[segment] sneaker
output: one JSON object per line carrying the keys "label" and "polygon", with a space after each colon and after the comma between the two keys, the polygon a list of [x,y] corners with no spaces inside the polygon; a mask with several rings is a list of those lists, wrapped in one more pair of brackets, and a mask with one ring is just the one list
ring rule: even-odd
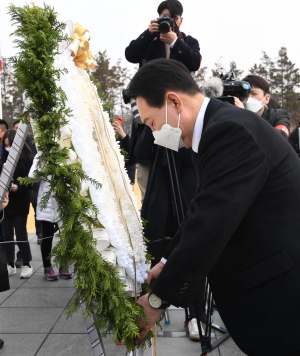
{"label": "sneaker", "polygon": [[21,268],[23,266],[23,262],[22,258],[17,258],[17,261],[16,259],[15,264],[16,268]]}
{"label": "sneaker", "polygon": [[4,342],[1,338],[0,340],[0,349],[2,349],[4,345]]}
{"label": "sneaker", "polygon": [[[199,331],[197,323],[197,319],[195,318],[194,318],[190,320],[188,326],[189,334],[189,338],[193,340],[200,340]],[[201,323],[200,323],[202,331],[202,334],[204,334]]]}
{"label": "sneaker", "polygon": [[14,275],[12,274],[16,274],[16,267],[12,267],[9,265],[7,265],[8,275],[9,276]]}
{"label": "sneaker", "polygon": [[63,278],[64,279],[71,279],[72,277],[72,275],[70,271],[68,270],[69,271],[64,271],[61,266],[59,269],[59,277]]}
{"label": "sneaker", "polygon": [[49,281],[51,281],[58,280],[58,276],[54,271],[52,267],[47,267],[45,268],[44,269],[44,278]]}
{"label": "sneaker", "polygon": [[33,273],[33,268],[26,265],[24,266],[22,266],[22,270],[20,276],[21,279],[26,279],[31,277]]}

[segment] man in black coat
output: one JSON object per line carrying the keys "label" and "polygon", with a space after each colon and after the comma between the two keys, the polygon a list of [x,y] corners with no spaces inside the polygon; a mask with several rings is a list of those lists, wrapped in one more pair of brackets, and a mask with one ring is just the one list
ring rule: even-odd
{"label": "man in black coat", "polygon": [[136,40],[133,40],[125,50],[125,56],[128,61],[132,63],[139,63],[140,68],[145,63],[151,60],[159,58],[170,58],[181,62],[187,67],[189,71],[196,71],[199,69],[201,61],[200,49],[198,41],[191,36],[186,35],[179,30],[183,20],[182,16],[183,10],[181,3],[177,0],[168,0],[162,2],[158,7],[157,11],[160,17],[167,15],[173,19],[174,23],[174,31],[170,27],[170,31],[164,34],[159,33],[159,26],[157,19],[151,20],[147,30],[142,33]]}
{"label": "man in black coat", "polygon": [[[172,127],[177,127],[179,114],[181,136],[186,147],[192,147],[198,176],[197,190],[181,227],[164,255],[167,262],[156,265],[149,274],[149,279],[156,279],[151,292],[139,299],[149,320],[149,324],[141,326],[141,339],[159,318],[164,309],[170,304],[186,307],[194,297],[199,281],[207,276],[220,314],[234,341],[247,355],[264,356],[299,355],[300,351],[300,241],[299,237],[300,225],[300,167],[297,155],[286,140],[273,129],[268,123],[252,112],[212,99],[204,98],[189,72],[179,62],[160,59],[148,63],[139,70],[130,83],[127,95],[135,97],[142,121],[154,130],[160,130],[165,121],[166,101],[168,106],[168,121]],[[177,137],[169,130],[168,141],[177,142]]]}
{"label": "man in black coat", "polygon": [[[3,247],[3,245],[0,241],[0,292],[2,292],[6,291],[10,289],[7,265],[5,254],[5,251]],[[2,204],[2,205],[0,213],[0,219],[1,223],[3,219],[3,210],[7,205],[9,200],[8,196],[8,192]],[[4,343],[2,339],[0,339],[0,349],[3,347]]]}

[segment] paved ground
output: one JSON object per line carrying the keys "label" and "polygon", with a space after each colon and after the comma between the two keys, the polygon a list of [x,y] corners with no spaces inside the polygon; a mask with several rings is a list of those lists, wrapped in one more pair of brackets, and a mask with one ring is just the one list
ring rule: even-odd
{"label": "paved ground", "polygon": [[[0,352],[0,356],[94,356],[81,311],[67,321],[64,312],[74,293],[73,280],[62,280],[51,282],[44,280],[40,249],[36,242],[35,234],[29,234],[32,252],[34,273],[32,277],[25,281],[19,278],[20,270],[17,270],[17,274],[10,277],[11,290],[0,294],[0,336],[5,342],[5,346]],[[169,325],[162,323],[163,329],[158,336],[158,356],[172,356],[176,355],[197,356],[201,354],[199,342],[194,342],[189,339],[186,330],[183,325],[184,317],[184,311],[176,308],[171,308],[169,313],[171,322]],[[237,347],[230,337],[216,349],[211,352],[209,356],[240,356],[244,355]],[[108,337],[103,339],[105,350],[105,356],[126,356],[125,346],[117,346]],[[218,324],[223,324],[216,314],[214,321]],[[151,351],[147,350],[143,355],[151,356]],[[217,338],[221,334],[213,332],[213,337]]]}

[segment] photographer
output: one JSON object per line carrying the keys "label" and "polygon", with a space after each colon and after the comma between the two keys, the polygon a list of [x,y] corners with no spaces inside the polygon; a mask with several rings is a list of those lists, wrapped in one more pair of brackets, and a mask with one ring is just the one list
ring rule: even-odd
{"label": "photographer", "polygon": [[[151,60],[159,58],[169,58],[177,60],[184,64],[189,71],[196,71],[199,69],[201,61],[200,49],[198,41],[191,36],[188,36],[179,30],[183,20],[182,16],[183,8],[180,2],[176,0],[168,0],[162,2],[158,7],[157,11],[160,18],[151,20],[147,30],[142,33],[137,39],[132,41],[125,51],[125,56],[128,61],[132,63],[139,63],[140,68],[145,63]],[[165,33],[164,27],[169,28],[169,31]]]}
{"label": "photographer", "polygon": [[263,78],[257,75],[248,75],[242,80],[249,83],[251,87],[251,91],[248,97],[240,97],[240,101],[237,97],[234,98],[235,104],[238,107],[247,109],[256,113],[267,121],[270,125],[279,130],[281,134],[286,138],[288,138],[290,133],[290,119],[288,114],[286,110],[282,109],[275,109],[267,107],[269,103],[270,99],[270,94],[269,85],[267,81]]}

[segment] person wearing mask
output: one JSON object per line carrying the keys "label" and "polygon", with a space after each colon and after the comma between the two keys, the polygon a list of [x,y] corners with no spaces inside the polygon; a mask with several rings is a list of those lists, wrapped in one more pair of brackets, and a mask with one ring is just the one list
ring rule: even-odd
{"label": "person wearing mask", "polygon": [[249,75],[241,80],[248,82],[251,87],[251,91],[248,97],[240,97],[240,101],[237,97],[234,97],[235,105],[238,107],[247,109],[256,113],[268,122],[272,126],[276,129],[279,130],[280,134],[286,138],[288,138],[290,134],[290,119],[288,114],[286,110],[280,108],[276,109],[267,107],[271,98],[270,94],[270,90],[268,82],[263,78],[257,75]]}
{"label": "person wearing mask", "polygon": [[[8,264],[8,274],[10,276],[16,273],[15,258],[15,253],[14,232],[15,232],[17,244],[21,253],[23,264],[20,276],[21,279],[32,277],[33,269],[30,263],[32,259],[31,251],[29,243],[26,225],[29,212],[30,198],[30,186],[21,185],[18,180],[19,177],[27,177],[33,160],[33,156],[29,147],[25,142],[18,162],[14,173],[9,196],[10,204],[6,207],[4,217],[2,224],[3,232],[3,242],[11,242],[5,244],[6,257]],[[2,156],[0,164],[1,170],[7,159],[8,155],[16,134],[16,130],[12,129],[6,132],[3,137],[2,148]]]}
{"label": "person wearing mask", "polygon": [[[132,79],[127,90],[127,96],[135,98],[141,119],[165,145],[170,141],[177,149],[183,140],[185,147],[193,149],[193,160],[197,174],[197,189],[184,220],[164,254],[165,261],[161,261],[149,271],[148,281],[155,280],[150,293],[139,298],[138,302],[144,309],[148,324],[141,322],[139,342],[160,318],[164,310],[171,304],[177,307],[186,307],[193,299],[197,290],[199,281],[207,276],[220,315],[233,339],[241,350],[248,355],[296,356],[300,354],[299,324],[300,310],[300,242],[299,238],[300,224],[300,167],[298,158],[289,143],[264,120],[259,119],[253,112],[241,109],[213,98],[205,98],[186,67],[176,61],[158,59],[143,66]],[[168,114],[169,140],[165,140],[163,126],[166,122],[166,110]]]}

